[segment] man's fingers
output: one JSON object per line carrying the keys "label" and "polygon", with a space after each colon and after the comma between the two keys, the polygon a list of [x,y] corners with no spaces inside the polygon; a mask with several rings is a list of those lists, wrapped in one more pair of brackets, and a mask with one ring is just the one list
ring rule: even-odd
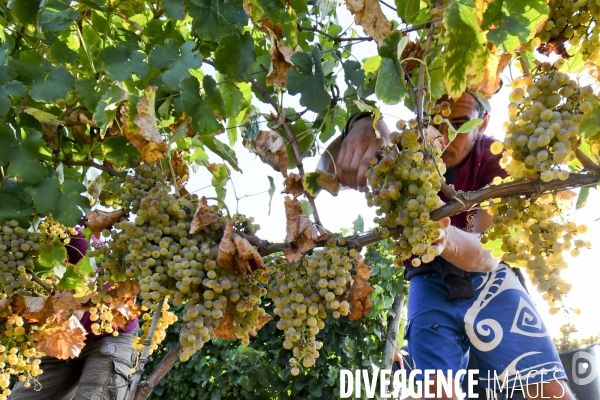
{"label": "man's fingers", "polygon": [[363,157],[361,161],[360,160],[360,165],[358,170],[357,173],[357,183],[358,189],[362,191],[367,185],[367,182],[366,173],[370,165],[370,157]]}
{"label": "man's fingers", "polygon": [[353,155],[349,170],[348,173],[349,171],[350,186],[355,189],[357,189],[357,179],[358,181],[357,173],[359,173],[361,160],[362,160],[363,156],[360,152],[355,152]]}
{"label": "man's fingers", "polygon": [[343,174],[344,170],[343,171],[343,166],[347,151],[348,145],[347,147],[347,143],[342,143],[339,153],[336,160],[335,159],[338,179],[339,180],[341,184],[345,186],[345,183]]}

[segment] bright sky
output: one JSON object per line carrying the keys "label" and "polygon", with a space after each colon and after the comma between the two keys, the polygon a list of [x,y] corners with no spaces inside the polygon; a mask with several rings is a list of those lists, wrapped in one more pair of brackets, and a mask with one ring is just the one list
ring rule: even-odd
{"label": "bright sky", "polygon": [[[281,174],[261,162],[259,158],[244,148],[239,138],[234,148],[243,174],[233,171],[230,182],[226,185],[227,193],[226,202],[232,214],[238,211],[252,217],[262,226],[257,236],[271,241],[282,242],[285,236],[285,216],[283,204],[282,186],[283,178]],[[567,305],[573,308],[579,307],[582,311],[582,315],[576,316],[571,313],[569,319],[579,327],[581,338],[600,333],[600,319],[597,318],[596,297],[600,280],[600,269],[597,264],[600,254],[598,244],[590,250],[584,250],[577,259],[567,259],[570,266],[562,275],[573,284],[573,289],[567,300]],[[354,220],[361,214],[364,219],[366,228],[373,228],[374,210],[367,207],[363,194],[350,190],[344,190],[335,198],[324,190],[316,200],[317,209],[324,226],[329,230],[335,232],[343,228],[351,228]],[[600,230],[598,222],[600,218],[600,201],[595,190],[591,190],[588,206],[581,210],[571,212],[570,216],[574,222],[587,224],[588,230],[584,238],[594,243],[596,238],[600,237]],[[493,112],[487,133],[502,139],[504,135],[501,126],[505,119],[510,89],[506,87],[492,99]],[[203,168],[199,168],[197,173],[192,175],[187,187],[190,192],[197,191],[199,196],[215,197],[214,189],[210,185],[211,175]],[[547,311],[548,306],[535,289],[529,288],[541,314],[553,337],[558,336],[558,328],[565,320],[564,315],[550,316]],[[380,105],[388,125],[392,125],[400,118],[412,118],[412,113],[401,105],[389,106]],[[362,58],[376,54],[376,47],[372,42],[356,45],[353,52]],[[276,189],[269,212],[269,182],[267,176],[271,176],[275,179]],[[318,156],[304,160],[305,172],[314,171],[318,161]],[[338,9],[340,13],[340,23],[344,28],[350,25],[351,20],[346,10]],[[284,99],[286,104],[297,105],[297,100],[289,96]],[[216,156],[211,155],[211,162],[221,162]],[[503,78],[505,83],[510,82],[510,73]],[[517,76],[521,73],[514,68],[512,76]],[[266,105],[262,112],[272,112]],[[221,134],[220,140],[227,141],[226,136]],[[234,194],[234,186],[238,200]]]}

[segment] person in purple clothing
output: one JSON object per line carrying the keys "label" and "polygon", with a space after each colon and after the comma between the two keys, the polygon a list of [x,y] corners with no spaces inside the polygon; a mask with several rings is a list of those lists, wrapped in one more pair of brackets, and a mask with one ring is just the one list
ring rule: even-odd
{"label": "person in purple clothing", "polygon": [[[13,388],[9,400],[125,400],[132,375],[130,371],[134,364],[136,357],[136,351],[132,348],[133,338],[137,334],[138,323],[137,319],[129,323],[125,329],[120,329],[117,337],[108,333],[96,335],[92,332],[90,316],[87,311],[80,320],[87,332],[84,348],[76,359],[61,360],[51,357],[43,357],[40,367],[43,372],[37,379],[40,384],[33,384],[26,389],[22,382],[17,382]],[[69,263],[76,264],[84,256],[89,247],[87,240],[81,229],[77,227],[78,235],[73,237],[67,248]]]}
{"label": "person in purple clothing", "polygon": [[[410,281],[408,304],[408,318],[405,334],[414,370],[441,370],[444,375],[451,370],[453,380],[459,370],[466,369],[470,353],[474,357],[479,371],[480,384],[490,390],[506,382],[509,388],[525,387],[528,399],[549,398],[574,400],[566,381],[566,375],[550,336],[526,291],[513,270],[493,257],[481,247],[479,236],[491,225],[491,216],[484,210],[477,210],[442,219],[441,235],[436,243],[441,254],[430,263],[405,269],[405,278]],[[484,134],[488,124],[490,108],[489,103],[466,91],[459,99],[442,99],[450,102],[451,113],[448,119],[455,129],[473,118],[483,118],[483,123],[472,131],[458,135],[451,143],[448,138],[448,129],[444,123],[439,128],[445,148],[442,158],[447,167],[446,182],[463,191],[477,190],[491,183],[495,176],[507,176],[498,163],[501,156],[491,154],[490,147],[494,139]],[[330,156],[324,156],[319,163],[319,169],[332,172],[334,159],[340,183],[351,188],[362,190],[367,186],[366,174],[371,158],[376,156],[378,147],[390,144],[389,130],[382,120],[376,124],[381,138],[376,138],[371,115],[362,113],[350,118],[341,138],[336,139],[328,148]],[[443,391],[441,396],[427,397],[443,400],[460,398],[457,393],[447,396]],[[438,393],[435,379],[432,393]]]}

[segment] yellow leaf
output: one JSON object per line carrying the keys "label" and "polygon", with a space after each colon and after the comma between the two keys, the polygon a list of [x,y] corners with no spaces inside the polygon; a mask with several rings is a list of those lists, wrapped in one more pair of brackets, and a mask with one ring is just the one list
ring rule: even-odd
{"label": "yellow leaf", "polygon": [[374,39],[379,43],[380,43],[391,34],[391,23],[385,16],[380,6],[379,1],[375,0],[347,0],[346,5],[348,9],[355,17],[355,21],[357,24],[362,26],[366,34]]}

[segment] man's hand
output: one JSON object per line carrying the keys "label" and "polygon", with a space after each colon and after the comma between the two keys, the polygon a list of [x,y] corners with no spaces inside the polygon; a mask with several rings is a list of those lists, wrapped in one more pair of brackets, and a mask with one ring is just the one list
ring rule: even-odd
{"label": "man's hand", "polygon": [[377,127],[382,137],[377,139],[373,126],[373,119],[369,117],[360,119],[353,124],[347,136],[342,143],[339,153],[336,159],[337,173],[340,183],[345,186],[363,191],[367,184],[367,180],[365,175],[368,168],[370,159],[375,156],[378,148],[384,145],[390,145],[389,136],[390,132],[383,121],[378,121]]}

